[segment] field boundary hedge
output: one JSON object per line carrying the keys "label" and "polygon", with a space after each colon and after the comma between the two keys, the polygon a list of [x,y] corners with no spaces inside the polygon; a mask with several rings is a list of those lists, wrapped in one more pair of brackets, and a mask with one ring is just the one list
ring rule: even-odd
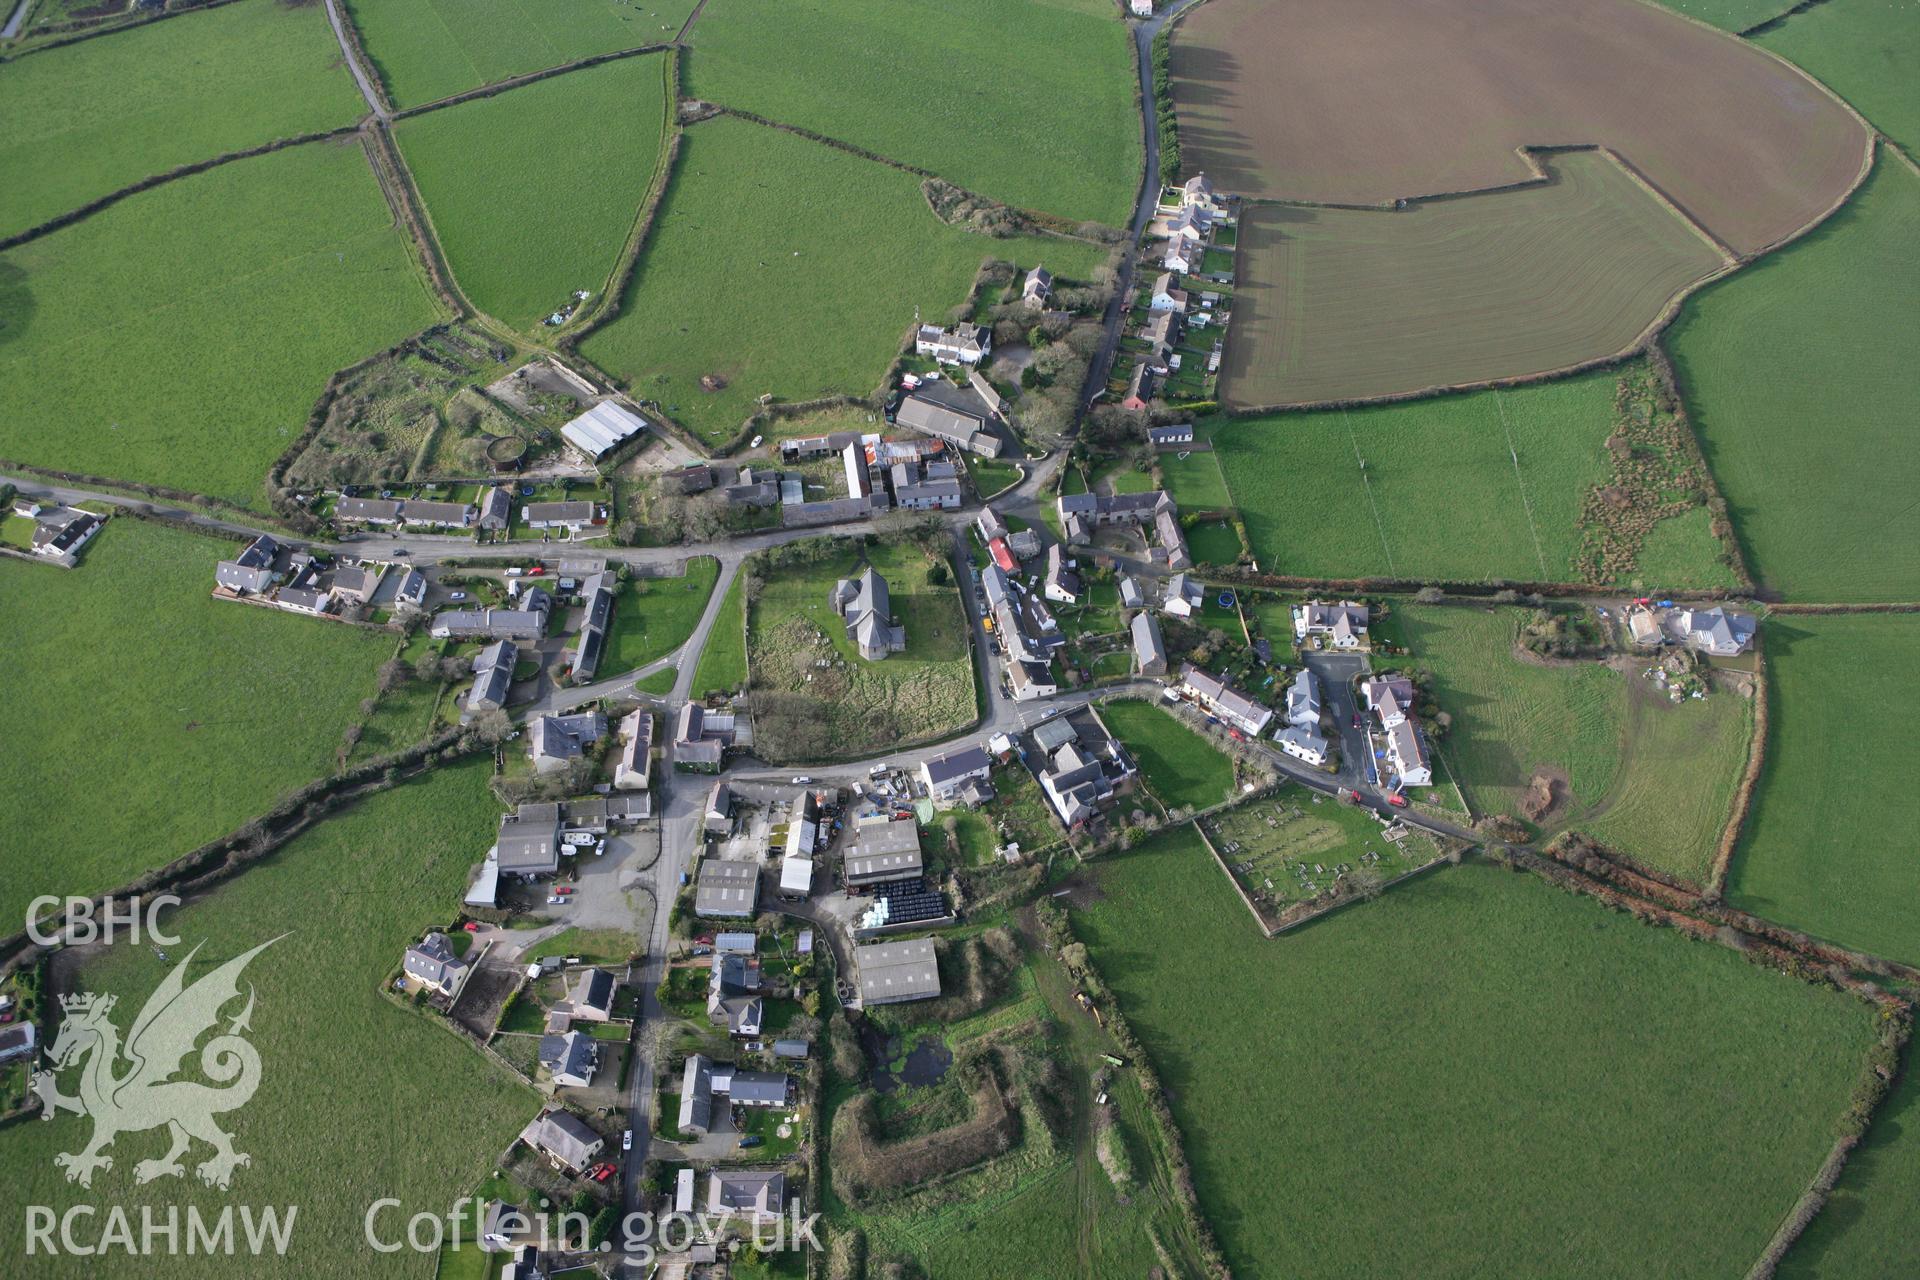
{"label": "field boundary hedge", "polygon": [[291,136],[198,161],[191,162],[145,178],[106,194],[25,230],[0,239],[0,252],[7,251],[67,227],[133,196],[183,178],[190,177],[236,161],[258,157],[295,146],[340,139],[358,131],[359,125],[351,124],[328,130]]}
{"label": "field boundary hedge", "polygon": [[1734,795],[1732,805],[1711,863],[1706,888],[1706,897],[1717,902],[1724,898],[1734,855],[1752,809],[1754,796],[1765,762],[1770,721],[1770,688],[1763,649],[1757,644],[1753,651],[1755,655],[1754,718],[1746,764]]}
{"label": "field boundary hedge", "polygon": [[[1212,1229],[1202,1210],[1182,1134],[1166,1100],[1166,1091],[1155,1070],[1149,1053],[1137,1036],[1112,990],[1088,952],[1085,969],[1096,981],[1082,985],[1104,1018],[1104,1027],[1127,1056],[1160,1139],[1174,1191],[1174,1207],[1194,1240],[1195,1249],[1212,1280],[1231,1280],[1232,1275]],[[1044,924],[1059,952],[1078,942],[1069,913],[1056,908],[1045,913]]]}
{"label": "field boundary hedge", "polygon": [[522,74],[420,104],[390,111],[391,119],[396,122],[468,102],[487,98],[541,81],[604,64],[659,52],[677,51],[680,46],[675,42],[656,43],[593,55],[555,66]]}
{"label": "field boundary hedge", "polygon": [[[112,899],[141,899],[164,891],[187,899],[214,888],[267,857],[336,810],[430,772],[435,763],[450,762],[481,747],[480,739],[468,730],[448,729],[435,737],[398,752],[374,758],[296,789],[261,815],[179,857],[116,888],[93,895],[89,902],[96,906]],[[33,944],[24,928],[0,938],[0,974],[58,949]],[[39,920],[42,933],[65,929],[66,913]]]}
{"label": "field boundary hedge", "polygon": [[[622,249],[609,272],[598,300],[589,304],[554,342],[555,349],[563,351],[571,358],[580,359],[576,342],[610,318],[618,315],[639,258],[651,234],[652,227],[678,161],[682,129],[678,117],[681,51],[677,46],[657,46],[670,51],[663,74],[664,107],[661,140],[653,177]],[[601,379],[612,386],[612,379]]]}
{"label": "field boundary hedge", "polygon": [[373,120],[361,130],[364,153],[397,222],[415,246],[415,257],[424,270],[429,290],[454,319],[465,319],[480,314],[460,291],[431,226],[411,174],[385,120]]}
{"label": "field boundary hedge", "polygon": [[236,2],[236,0],[203,0],[182,8],[169,7],[156,12],[142,13],[113,13],[96,20],[79,19],[25,28],[17,39],[24,40],[39,32],[68,33],[57,38],[0,56],[0,63],[131,29],[148,26],[164,20],[215,9]]}
{"label": "field boundary hedge", "polygon": [[[123,495],[130,494],[145,498],[158,498],[200,507],[226,511],[256,519],[262,518],[263,513],[238,506],[230,501],[212,496],[144,482],[109,478],[86,473],[71,472],[0,458],[0,473],[11,472],[100,491],[103,498],[134,514],[140,514],[135,499]],[[221,533],[217,526],[191,525],[196,531]],[[146,513],[156,519],[159,513]]]}

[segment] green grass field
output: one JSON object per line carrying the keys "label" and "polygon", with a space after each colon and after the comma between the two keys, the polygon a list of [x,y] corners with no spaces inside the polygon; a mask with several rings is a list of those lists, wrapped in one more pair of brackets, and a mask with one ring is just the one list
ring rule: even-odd
{"label": "green grass field", "polygon": [[321,5],[288,6],[275,0],[245,0],[179,21],[154,22],[120,34],[18,58],[0,78],[0,115],[10,126],[0,145],[0,172],[21,180],[0,182],[0,236],[16,233],[154,174],[274,140],[349,125],[366,110],[339,58],[339,51]]}
{"label": "green grass field", "polygon": [[[535,330],[579,289],[600,294],[630,234],[660,157],[666,110],[663,56],[647,56],[605,64],[399,122],[395,131],[455,277],[475,306],[517,328]],[[593,145],[566,145],[589,134]]]}
{"label": "green grass field", "polygon": [[1179,830],[1102,863],[1074,923],[1153,1058],[1184,1136],[1200,1196],[1236,1274],[1281,1276],[1506,1275],[1722,1277],[1744,1273],[1826,1153],[1869,1040],[1869,1012],[1849,998],[1757,970],[1729,951],[1644,926],[1532,879],[1476,863],[1431,874],[1280,941],[1263,941],[1191,831]]}
{"label": "green grass field", "polygon": [[420,105],[490,83],[602,53],[672,42],[694,6],[694,0],[638,0],[630,5],[611,0],[553,0],[537,5],[515,0],[343,0],[371,61],[393,101],[400,107]]}
{"label": "green grass field", "polygon": [[1182,457],[1177,453],[1162,453],[1159,460],[1167,489],[1182,510],[1224,508],[1234,505],[1222,469],[1223,457],[1214,451],[1192,451]]}
{"label": "green grass field", "polygon": [[1920,624],[1906,616],[1793,616],[1769,621],[1763,634],[1770,680],[1769,739],[1760,785],[1733,863],[1731,899],[1746,909],[1818,935],[1911,962],[1920,962],[1920,926],[1909,907],[1920,880],[1909,837],[1920,809],[1899,763],[1913,748],[1900,716],[1889,712],[1888,698],[1920,659]]}
{"label": "green grass field", "polygon": [[1127,222],[1143,159],[1128,33],[1110,5],[1094,0],[929,0],[913,5],[872,5],[853,0],[709,0],[692,35],[691,94],[841,140],[939,174],[951,182],[1016,206],[1119,226]]}
{"label": "green grass field", "polygon": [[[1237,420],[1222,425],[1212,434],[1219,462],[1247,525],[1255,557],[1266,572],[1328,577],[1374,576],[1459,581],[1575,581],[1583,499],[1612,473],[1605,442],[1612,430],[1616,373],[1604,372],[1512,390],[1493,390],[1377,407]],[[1683,549],[1664,538],[1656,548],[1656,564],[1682,573],[1674,585],[1724,585],[1732,581],[1704,521],[1673,532],[1688,541]]]}
{"label": "green grass field", "polygon": [[1465,606],[1424,607],[1397,601],[1392,623],[1413,653],[1413,664],[1434,674],[1434,698],[1454,723],[1441,740],[1441,753],[1477,811],[1515,813],[1533,770],[1544,766],[1564,772],[1575,811],[1598,803],[1612,788],[1620,770],[1624,689],[1619,675],[1594,663],[1548,667],[1522,662],[1513,656],[1515,637],[1527,614],[1521,610],[1489,610]]}
{"label": "green grass field", "polygon": [[0,456],[33,464],[164,484],[247,504],[262,504],[264,472],[301,430],[311,407],[332,372],[439,320],[440,311],[393,222],[358,141],[310,145],[236,163],[137,196],[75,225],[0,255],[0,379],[11,389],[0,401]]}
{"label": "green grass field", "polygon": [[1710,466],[1728,503],[1750,567],[1760,582],[1791,599],[1817,601],[1920,599],[1920,522],[1911,496],[1920,484],[1920,456],[1907,447],[1920,347],[1920,327],[1912,323],[1912,300],[1920,290],[1920,174],[1884,156],[1860,193],[1815,233],[1692,298],[1666,338]]}
{"label": "green grass field", "polygon": [[1909,1229],[1907,1209],[1920,1197],[1920,1074],[1909,1061],[1898,1084],[1882,1104],[1864,1141],[1852,1153],[1840,1182],[1814,1222],[1788,1254],[1778,1273],[1782,1280],[1832,1280],[1836,1277],[1901,1276],[1920,1274],[1920,1235]]}
{"label": "green grass field", "polygon": [[1198,809],[1216,805],[1231,797],[1234,780],[1233,761],[1201,734],[1151,702],[1125,698],[1101,704],[1098,713],[1133,756],[1154,796],[1169,808],[1190,807]]}
{"label": "green grass field", "polygon": [[714,623],[701,650],[692,688],[692,696],[697,699],[716,693],[732,692],[744,685],[747,675],[744,582],[742,575],[736,574],[723,599]]}
{"label": "green grass field", "polygon": [[[814,710],[809,718],[790,717],[785,730],[776,730],[764,704],[756,714],[756,742],[770,759],[829,758],[890,749],[898,743],[933,738],[962,729],[977,717],[967,621],[950,575],[944,583],[929,582],[930,559],[917,545],[880,541],[864,547],[836,545],[821,559],[791,564],[748,563],[763,585],[750,606],[747,641],[749,670],[755,695],[798,695]],[[869,562],[888,584],[892,617],[905,631],[905,650],[872,662],[859,656],[829,598],[836,582],[857,572]]]}
{"label": "green grass field", "polygon": [[1498,812],[1524,818],[1521,802],[1537,769],[1559,778],[1561,798],[1538,825],[1547,833],[1576,828],[1650,864],[1696,880],[1704,878],[1746,761],[1752,723],[1752,705],[1731,689],[1715,690],[1707,699],[1671,704],[1635,667],[1626,675],[1592,661],[1548,665],[1516,659],[1513,644],[1528,611],[1457,606],[1426,607],[1397,601],[1387,627],[1412,649],[1412,665],[1434,674],[1433,697],[1453,722],[1440,741],[1441,782],[1450,770],[1477,813]]}
{"label": "green grass field", "polygon": [[1755,38],[1755,42],[1790,60],[1826,84],[1911,155],[1920,147],[1920,95],[1913,86],[1920,81],[1920,7],[1909,2],[1875,3],[1870,0],[1825,0]]}
{"label": "green grass field", "polygon": [[[13,816],[0,885],[0,916],[17,921],[36,894],[104,891],[174,859],[271,808],[283,793],[330,772],[342,731],[374,687],[375,670],[394,650],[394,636],[210,598],[214,568],[236,545],[120,517],[98,535],[79,570],[59,573],[0,557],[0,590],[11,603],[0,614],[0,645],[9,656],[8,705],[15,725],[32,725],[36,748],[9,752],[0,771],[0,807]],[[58,797],[91,797],[84,822]]]}
{"label": "green grass field", "polygon": [[[374,1261],[361,1225],[375,1199],[396,1196],[404,1207],[377,1219],[384,1238],[404,1237],[406,1219],[416,1212],[444,1213],[454,1197],[478,1182],[539,1102],[451,1034],[384,1000],[376,988],[421,930],[451,918],[471,867],[491,840],[498,806],[489,796],[484,760],[451,766],[340,813],[176,916],[173,962],[202,945],[195,973],[261,943],[280,937],[248,967],[242,981],[256,992],[249,1038],[262,1062],[260,1089],[247,1106],[219,1118],[253,1162],[237,1171],[229,1192],[202,1187],[192,1175],[135,1186],[134,1164],[166,1150],[162,1133],[123,1133],[112,1147],[115,1163],[86,1193],[66,1183],[52,1156],[81,1147],[92,1126],[83,1116],[13,1127],[0,1181],[15,1204],[117,1203],[139,1222],[139,1206],[195,1205],[206,1215],[237,1204],[299,1206],[291,1246],[284,1257],[162,1257],[142,1261],[141,1273],[160,1277],[432,1276],[434,1255],[407,1251]],[[85,967],[84,985],[120,998],[114,1019],[125,1030],[167,967],[146,947],[122,946]],[[28,1264],[34,1276],[98,1276],[100,1260],[69,1256]]]}
{"label": "green grass field", "polygon": [[709,555],[691,559],[685,576],[665,578],[634,578],[620,594],[600,671],[612,675],[645,666],[685,644],[704,612],[718,575],[718,561]]}
{"label": "green grass field", "polygon": [[[871,394],[919,310],[925,318],[938,319],[963,300],[983,260],[990,256],[1046,264],[1063,276],[1083,279],[1105,256],[1096,246],[1063,239],[996,239],[952,229],[933,216],[914,177],[782,131],[723,117],[687,129],[674,176],[618,316],[582,340],[582,352],[711,444],[733,439],[763,393],[794,402],[835,393]],[[709,374],[724,381],[722,389],[703,391],[700,380]],[[821,218],[826,209],[846,210],[848,217]],[[738,299],[738,305],[714,306],[715,299]]]}

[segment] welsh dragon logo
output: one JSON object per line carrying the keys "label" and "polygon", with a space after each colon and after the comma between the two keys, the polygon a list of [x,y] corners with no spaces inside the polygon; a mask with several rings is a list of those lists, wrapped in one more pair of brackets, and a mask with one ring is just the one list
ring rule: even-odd
{"label": "welsh dragon logo", "polygon": [[[251,1163],[216,1122],[216,1117],[244,1106],[257,1090],[261,1074],[259,1054],[241,1034],[249,1029],[255,995],[249,985],[245,1005],[199,1052],[200,1072],[215,1085],[175,1078],[205,1032],[216,1029],[223,1008],[240,996],[239,974],[275,938],[228,961],[189,986],[185,975],[199,946],[169,972],[135,1019],[123,1046],[112,1016],[116,997],[85,993],[62,998],[63,1023],[47,1054],[50,1068],[35,1073],[32,1087],[43,1103],[42,1118],[50,1120],[62,1110],[92,1117],[94,1135],[82,1150],[54,1157],[70,1181],[89,1188],[96,1170],[113,1168],[113,1158],[105,1152],[118,1135],[167,1127],[172,1145],[162,1158],[141,1160],[134,1168],[138,1184],[185,1173],[181,1160],[196,1138],[214,1150],[195,1170],[206,1184],[226,1189],[236,1168]],[[55,1076],[78,1063],[82,1064],[77,1098],[59,1093]]]}

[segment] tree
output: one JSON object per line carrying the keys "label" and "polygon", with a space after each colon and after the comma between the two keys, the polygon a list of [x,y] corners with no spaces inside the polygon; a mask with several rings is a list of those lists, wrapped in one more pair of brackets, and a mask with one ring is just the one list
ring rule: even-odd
{"label": "tree", "polygon": [[927,577],[928,584],[936,586],[944,585],[949,581],[950,577],[946,562],[940,559],[936,559],[928,566]]}
{"label": "tree", "polygon": [[1429,605],[1441,603],[1446,598],[1443,590],[1435,586],[1425,586],[1416,591],[1415,598],[1417,603]]}

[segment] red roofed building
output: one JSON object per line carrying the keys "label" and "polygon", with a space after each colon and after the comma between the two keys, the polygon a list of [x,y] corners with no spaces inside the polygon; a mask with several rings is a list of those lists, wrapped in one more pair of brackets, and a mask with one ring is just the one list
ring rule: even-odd
{"label": "red roofed building", "polygon": [[1011,573],[1017,570],[1018,564],[1003,538],[996,537],[989,542],[988,549],[995,564],[1004,572]]}

